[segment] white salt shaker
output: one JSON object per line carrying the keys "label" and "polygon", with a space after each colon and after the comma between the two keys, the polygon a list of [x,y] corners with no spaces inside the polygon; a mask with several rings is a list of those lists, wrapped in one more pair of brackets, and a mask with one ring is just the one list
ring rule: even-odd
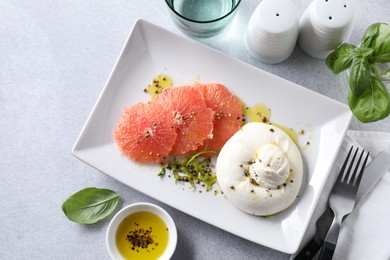
{"label": "white salt shaker", "polygon": [[247,48],[251,55],[263,63],[272,64],[280,63],[290,56],[296,44],[299,31],[299,13],[295,5],[289,0],[263,0],[257,7],[251,17],[248,26],[246,37],[246,42]]}
{"label": "white salt shaker", "polygon": [[298,41],[300,46],[306,53],[315,58],[321,59],[325,59],[331,51],[339,46],[342,42],[347,42],[350,38],[353,27],[354,17],[355,10],[353,0],[315,0],[307,7],[300,20],[300,28]]}

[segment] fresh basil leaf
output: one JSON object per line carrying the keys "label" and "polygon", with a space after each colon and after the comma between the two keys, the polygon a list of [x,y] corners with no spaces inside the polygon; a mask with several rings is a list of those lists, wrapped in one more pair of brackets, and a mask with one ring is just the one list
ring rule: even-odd
{"label": "fresh basil leaf", "polygon": [[390,63],[388,67],[384,66],[379,66],[378,68],[377,63],[375,63],[370,65],[371,71],[371,75],[375,76],[376,77],[381,80],[390,80]]}
{"label": "fresh basil leaf", "polygon": [[354,95],[358,97],[363,93],[365,89],[369,86],[370,82],[371,73],[370,68],[370,64],[367,59],[363,58],[354,58],[352,66],[350,72],[349,78],[349,82],[350,88]]}
{"label": "fresh basil leaf", "polygon": [[379,77],[380,72],[381,73],[377,66],[373,63],[370,64],[371,75],[375,75],[375,76]]}
{"label": "fresh basil leaf", "polygon": [[390,69],[386,69],[388,70],[385,70],[379,73],[378,76],[382,79],[390,80]]}
{"label": "fresh basil leaf", "polygon": [[373,45],[374,40],[378,37],[379,33],[379,28],[382,23],[374,23],[367,28],[362,38],[361,42],[361,46],[370,47],[374,46]]}
{"label": "fresh basil leaf", "polygon": [[356,96],[350,91],[348,95],[348,103],[352,112],[358,120],[364,123],[373,122],[383,119],[390,114],[390,98],[387,90],[383,83],[378,79],[372,76],[370,78],[370,84],[368,88],[366,88],[362,95],[358,97]]}
{"label": "fresh basil leaf", "polygon": [[369,59],[373,55],[374,51],[373,49],[365,46],[359,46],[355,51],[355,58]]}
{"label": "fresh basil leaf", "polygon": [[349,68],[352,64],[353,59],[356,48],[356,46],[346,43],[344,43],[338,47],[327,56],[326,60],[326,64],[331,71],[336,75],[345,70]]}
{"label": "fresh basil leaf", "polygon": [[379,24],[377,29],[378,31],[378,35],[374,38],[372,42],[373,54],[372,60],[375,62],[385,63],[390,62],[390,26],[387,24],[381,23],[383,24]]}
{"label": "fresh basil leaf", "polygon": [[381,44],[375,49],[374,48],[374,52],[372,56],[373,61],[381,63],[385,63],[390,62],[390,34],[389,37],[388,42],[385,42]]}
{"label": "fresh basil leaf", "polygon": [[[374,59],[376,62],[385,63],[390,62],[390,52],[388,53],[379,55],[375,56],[374,55]],[[388,45],[390,46],[390,44]],[[390,47],[388,48],[390,49]]]}
{"label": "fresh basil leaf", "polygon": [[111,190],[106,189],[102,189],[91,187],[82,190],[76,193],[71,196],[63,203],[62,208],[63,211],[68,218],[70,220],[77,223],[86,224],[90,224],[95,223],[111,214],[116,207],[118,203],[120,195]]}

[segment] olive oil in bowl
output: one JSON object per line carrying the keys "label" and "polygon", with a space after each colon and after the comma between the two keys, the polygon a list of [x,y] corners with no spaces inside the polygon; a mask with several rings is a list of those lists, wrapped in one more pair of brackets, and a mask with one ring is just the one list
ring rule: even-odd
{"label": "olive oil in bowl", "polygon": [[167,247],[169,232],[168,228],[162,219],[153,213],[145,211],[141,211],[132,214],[126,217],[120,224],[116,233],[116,243],[119,251],[125,259],[158,259],[163,253]]}
{"label": "olive oil in bowl", "polygon": [[177,232],[175,224],[172,218],[165,210],[158,206],[150,203],[136,203],[125,207],[116,214],[111,221],[108,227],[106,239],[107,248],[110,255],[113,260],[134,259],[154,259],[167,260],[171,258],[176,248],[177,240]]}

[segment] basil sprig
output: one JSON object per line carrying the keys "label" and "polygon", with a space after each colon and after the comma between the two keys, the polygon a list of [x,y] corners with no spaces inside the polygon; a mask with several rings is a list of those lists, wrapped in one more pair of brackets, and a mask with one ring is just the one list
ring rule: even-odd
{"label": "basil sprig", "polygon": [[336,75],[350,68],[350,72],[348,80],[350,88],[348,96],[348,103],[351,110],[357,119],[364,123],[377,121],[387,117],[390,113],[390,100],[389,93],[380,78],[390,78],[390,69],[384,71],[380,71],[375,64],[378,63],[390,63],[390,25],[383,23],[376,23],[369,26],[363,35],[360,46],[358,47],[348,43],[343,43],[326,57],[326,64],[331,71]]}
{"label": "basil sprig", "polygon": [[70,220],[77,223],[86,224],[92,224],[97,222],[100,220],[105,218],[113,212],[117,205],[119,200],[120,195],[111,190],[106,189],[102,189],[91,187],[79,191],[71,196],[63,203],[62,208],[63,211],[68,218]]}

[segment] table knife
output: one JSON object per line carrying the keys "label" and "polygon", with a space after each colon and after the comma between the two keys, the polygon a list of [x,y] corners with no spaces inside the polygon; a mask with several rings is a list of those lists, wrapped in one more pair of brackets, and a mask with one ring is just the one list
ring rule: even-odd
{"label": "table knife", "polygon": [[[357,205],[363,197],[369,192],[382,177],[386,172],[387,169],[390,165],[390,154],[386,152],[382,152],[372,160],[372,161],[366,168],[357,195]],[[332,210],[328,207],[326,210],[316,222],[316,234],[308,243],[297,255],[294,259],[301,260],[307,260],[312,259],[317,253],[321,247],[328,230],[329,230],[331,224],[334,216]]]}

